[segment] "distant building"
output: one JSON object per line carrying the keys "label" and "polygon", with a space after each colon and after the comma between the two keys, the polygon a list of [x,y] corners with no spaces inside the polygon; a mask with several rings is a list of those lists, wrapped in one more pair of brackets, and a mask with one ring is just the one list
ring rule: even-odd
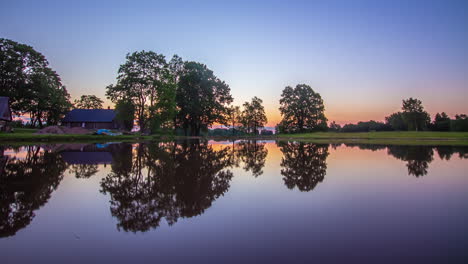
{"label": "distant building", "polygon": [[12,114],[9,102],[9,97],[0,97],[0,131],[7,131],[10,129],[9,124],[12,120]]}
{"label": "distant building", "polygon": [[273,135],[273,131],[265,129],[264,129],[262,130],[261,130],[260,134],[263,135]]}
{"label": "distant building", "polygon": [[74,109],[67,114],[62,120],[62,125],[69,127],[80,127],[90,129],[120,129],[121,127],[120,123],[115,120],[116,114],[115,110],[109,109]]}

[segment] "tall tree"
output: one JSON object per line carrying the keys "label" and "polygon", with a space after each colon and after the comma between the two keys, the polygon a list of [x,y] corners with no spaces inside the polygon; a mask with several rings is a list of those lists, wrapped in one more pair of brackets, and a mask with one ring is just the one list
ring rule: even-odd
{"label": "tall tree", "polygon": [[283,90],[280,101],[280,110],[283,117],[281,122],[284,129],[288,132],[321,131],[328,129],[327,128],[327,120],[324,113],[324,106],[323,101],[319,93],[316,93],[310,86],[303,84],[299,84],[294,88],[288,86]]}
{"label": "tall tree", "polygon": [[12,110],[18,114],[29,114],[31,118],[31,124],[42,126],[44,121],[50,124],[57,124],[61,117],[71,108],[70,97],[66,89],[62,84],[59,75],[48,66],[48,62],[43,55],[29,46],[5,39],[0,39],[0,96],[5,96],[10,97]]}
{"label": "tall tree", "polygon": [[239,106],[230,106],[228,109],[226,119],[226,125],[231,126],[232,130],[232,134],[234,135],[236,130],[235,129],[240,123],[240,119],[241,115],[240,108]]}
{"label": "tall tree", "polygon": [[262,106],[263,101],[256,96],[252,98],[251,102],[245,102],[243,105],[243,110],[241,116],[241,123],[244,129],[248,133],[252,133],[257,134],[259,129],[264,127],[267,122],[267,119],[263,105]]}
{"label": "tall tree", "polygon": [[252,133],[257,134],[259,129],[263,127],[267,123],[267,119],[263,105],[262,106],[263,101],[259,98],[255,96],[250,102],[245,102],[243,105],[243,110],[241,114],[241,123],[244,130],[248,133]]}
{"label": "tall tree", "polygon": [[403,101],[402,109],[403,111],[403,118],[409,130],[416,130],[416,131],[425,129],[430,122],[430,118],[429,114],[425,111],[421,101],[417,99],[413,98],[408,99]]}
{"label": "tall tree", "polygon": [[138,123],[142,131],[147,131],[149,127],[148,121],[154,113],[158,112],[157,104],[162,94],[168,89],[167,85],[173,88],[172,82],[172,78],[168,78],[169,74],[168,65],[163,55],[150,51],[141,51],[127,54],[125,63],[120,66],[117,79],[117,85],[108,85],[106,94],[108,98],[115,102],[119,100],[125,100],[133,103],[135,110]]}
{"label": "tall tree", "polygon": [[190,130],[190,135],[195,136],[200,135],[200,131],[207,128],[216,122],[223,123],[227,110],[227,105],[231,103],[233,99],[231,95],[229,86],[214,75],[214,73],[203,64],[195,62],[185,62],[184,69],[180,77],[176,94],[176,100],[179,111],[177,117],[178,126],[183,127],[186,136]]}
{"label": "tall tree", "polygon": [[103,105],[104,102],[98,97],[94,95],[82,95],[79,100],[75,100],[74,103],[76,108],[83,109],[102,109]]}

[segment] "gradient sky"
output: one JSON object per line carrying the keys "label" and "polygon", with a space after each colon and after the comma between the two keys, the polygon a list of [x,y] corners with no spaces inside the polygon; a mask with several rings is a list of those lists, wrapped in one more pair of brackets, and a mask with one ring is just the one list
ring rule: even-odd
{"label": "gradient sky", "polygon": [[264,100],[270,126],[281,120],[278,108],[282,89],[287,85],[308,84],[324,98],[327,118],[342,124],[362,120],[384,120],[385,116],[400,109],[402,98],[415,97],[420,98],[431,115],[445,110],[449,115],[468,112],[468,1],[201,1],[99,1],[95,0],[69,1],[2,1],[0,8],[0,36],[30,45],[45,55],[53,68],[58,72],[74,99],[83,94],[95,94],[104,99],[105,87],[114,82],[119,65],[124,63],[126,53],[141,50],[152,50],[170,57],[176,53],[185,60],[192,60],[204,63],[230,85],[235,104],[239,105],[256,95]]}

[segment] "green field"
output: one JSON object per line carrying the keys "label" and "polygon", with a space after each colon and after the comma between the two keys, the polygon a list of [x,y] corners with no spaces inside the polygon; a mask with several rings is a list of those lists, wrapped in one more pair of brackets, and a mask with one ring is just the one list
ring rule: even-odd
{"label": "green field", "polygon": [[15,129],[15,131],[11,133],[0,133],[0,142],[7,143],[24,143],[47,142],[68,142],[72,141],[81,142],[92,142],[115,141],[128,141],[151,140],[160,138],[160,135],[148,136],[143,136],[138,134],[132,135],[106,136],[108,135],[93,135],[71,134],[34,134],[38,129]]}
{"label": "green field", "polygon": [[[261,139],[284,140],[291,140],[321,143],[355,143],[378,144],[433,145],[468,145],[468,132],[382,132],[348,133],[326,132],[318,132],[314,133],[294,134],[284,134],[268,136],[222,137],[210,137],[208,138],[228,140],[245,138],[246,139]],[[14,133],[0,133],[0,142],[7,143],[20,143],[51,142],[94,142],[117,141],[165,140],[175,138],[171,136],[163,136],[159,135],[145,136],[137,134],[116,136],[94,135],[51,134],[33,134],[38,130],[32,129],[15,129]]]}
{"label": "green field", "polygon": [[415,144],[419,145],[421,144],[428,145],[426,144],[449,145],[468,145],[468,132],[434,132],[424,131],[420,132],[410,131],[394,131],[390,132],[360,132],[352,133],[330,132],[321,132],[298,134],[282,134],[275,136],[279,139],[290,140],[322,142],[363,143],[388,144]]}

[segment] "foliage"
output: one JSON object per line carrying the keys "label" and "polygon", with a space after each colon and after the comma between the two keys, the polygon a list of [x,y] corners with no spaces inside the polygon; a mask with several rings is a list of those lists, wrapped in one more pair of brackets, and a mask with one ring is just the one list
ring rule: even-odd
{"label": "foliage", "polygon": [[186,62],[184,65],[184,70],[179,80],[176,95],[176,100],[178,109],[177,118],[177,125],[183,128],[186,136],[190,130],[190,135],[195,136],[200,135],[200,130],[207,130],[207,128],[216,122],[224,124],[227,111],[227,104],[230,104],[233,100],[231,95],[229,86],[214,75],[213,71],[210,70],[203,64],[195,62]]}
{"label": "foliage", "polygon": [[387,124],[371,120],[370,121],[364,122],[359,122],[356,124],[348,124],[344,125],[341,129],[341,132],[360,132],[381,131],[388,131],[392,130],[391,126]]}
{"label": "foliage", "polygon": [[170,90],[175,88],[171,74],[164,56],[151,51],[142,51],[127,54],[125,63],[121,65],[118,72],[117,85],[108,85],[106,93],[107,97],[114,102],[121,100],[128,102],[132,102],[135,110],[137,120],[141,130],[146,132],[149,128],[149,119],[154,118],[158,118],[158,124],[162,124],[168,120],[161,120],[162,116],[165,118],[170,115],[159,115],[161,111],[172,114],[173,110],[168,108],[161,110],[161,104],[167,108],[175,104],[166,102],[172,97],[166,93],[173,94]]}
{"label": "foliage", "polygon": [[75,100],[74,103],[76,108],[83,109],[102,109],[103,105],[104,102],[98,97],[94,95],[82,95],[79,100]]}
{"label": "foliage", "polygon": [[262,129],[267,122],[267,119],[263,105],[262,106],[263,101],[256,96],[252,98],[251,102],[245,102],[243,105],[243,109],[241,115],[240,122],[244,131],[248,133],[258,134],[258,129]]}
{"label": "foliage", "polygon": [[441,112],[443,113],[438,113],[435,115],[433,123],[430,126],[431,130],[436,131],[450,131],[451,120],[445,112]]}
{"label": "foliage", "polygon": [[323,101],[319,93],[316,93],[310,86],[303,84],[299,84],[294,88],[288,86],[283,90],[280,101],[280,107],[279,109],[283,118],[281,124],[283,131],[289,133],[311,131],[326,131],[327,127]]}
{"label": "foliage", "polygon": [[118,100],[115,106],[116,116],[116,120],[122,124],[125,130],[130,130],[133,128],[134,122],[135,112],[135,108],[132,102],[128,100],[122,99]]}
{"label": "foliage", "polygon": [[281,173],[284,177],[283,179],[286,186],[290,189],[297,187],[301,192],[313,190],[319,182],[322,182],[326,174],[327,165],[326,160],[329,154],[328,144],[314,144],[299,142],[298,143],[292,142],[279,142],[278,144],[283,155],[281,163]]}
{"label": "foliage", "polygon": [[230,106],[227,110],[225,121],[225,125],[230,126],[231,126],[233,135],[235,135],[236,130],[235,128],[239,126],[241,121],[241,116],[240,107],[238,106]]}
{"label": "foliage", "polygon": [[454,120],[451,120],[451,131],[461,131],[468,132],[468,118],[466,114],[462,114],[460,115],[456,115]]}
{"label": "foliage", "polygon": [[392,127],[393,130],[401,131],[405,131],[408,130],[407,124],[406,123],[403,118],[403,113],[401,112],[396,112],[398,113],[394,113],[387,117],[385,117],[386,123],[387,124]]}
{"label": "foliage", "polygon": [[42,127],[44,122],[50,125],[56,125],[64,114],[71,108],[70,97],[66,89],[62,84],[60,78],[57,73],[48,67],[48,62],[44,56],[29,46],[5,39],[0,39],[0,96],[5,96],[10,97],[11,105],[13,112],[17,114],[28,114],[31,118],[31,125]]}
{"label": "foliage", "polygon": [[333,132],[337,132],[341,131],[341,126],[338,124],[334,122],[336,121],[332,121],[329,126],[328,129],[328,131]]}
{"label": "foliage", "polygon": [[403,114],[403,119],[405,123],[409,130],[413,130],[418,131],[426,129],[430,122],[430,118],[429,114],[425,111],[421,101],[417,99],[413,98],[408,99],[403,101],[402,109],[403,111],[402,116]]}
{"label": "foliage", "polygon": [[[26,147],[26,154],[24,158],[19,159],[14,157],[6,159],[0,175],[2,182],[0,186],[0,237],[4,237],[13,236],[19,230],[29,225],[35,216],[35,211],[44,205],[50,198],[53,191],[56,190],[63,177],[63,173],[67,167],[66,163],[61,159],[59,154],[51,151],[41,151],[40,147],[35,146]],[[3,149],[0,149],[0,157],[3,156]]]}

